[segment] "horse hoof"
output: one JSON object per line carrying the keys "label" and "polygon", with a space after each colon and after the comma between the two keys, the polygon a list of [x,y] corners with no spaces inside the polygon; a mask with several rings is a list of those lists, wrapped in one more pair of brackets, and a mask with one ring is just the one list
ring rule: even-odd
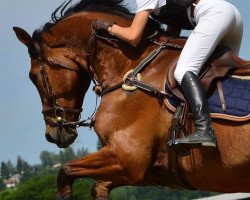
{"label": "horse hoof", "polygon": [[70,194],[66,194],[62,196],[63,195],[57,194],[56,196],[56,200],[72,200],[72,195]]}
{"label": "horse hoof", "polygon": [[98,197],[94,200],[109,200],[109,198],[107,197]]}

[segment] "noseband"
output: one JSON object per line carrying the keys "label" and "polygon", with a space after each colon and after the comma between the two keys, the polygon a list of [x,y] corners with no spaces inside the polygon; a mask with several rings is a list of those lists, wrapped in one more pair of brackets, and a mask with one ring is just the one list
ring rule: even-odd
{"label": "noseband", "polygon": [[[40,67],[40,71],[39,71],[42,78],[43,83],[45,87],[45,92],[49,101],[48,101],[52,106],[49,108],[41,110],[44,117],[44,119],[50,126],[54,127],[65,128],[75,128],[81,126],[86,126],[90,127],[92,122],[88,123],[86,123],[86,121],[90,119],[80,121],[81,117],[82,108],[76,109],[71,109],[65,108],[58,103],[55,96],[54,95],[52,87],[50,83],[48,75],[46,71],[45,64],[46,62],[55,66],[56,66],[69,70],[73,72],[78,73],[79,71],[74,69],[71,67],[54,60],[51,58],[45,59],[42,55],[41,49],[39,43],[34,41],[35,51],[37,52],[31,52],[34,53],[32,54],[37,56],[39,63]],[[64,117],[66,117],[66,113],[69,113],[78,114],[79,116],[77,121],[69,121]],[[52,113],[54,114],[54,118],[46,116],[51,113]]]}

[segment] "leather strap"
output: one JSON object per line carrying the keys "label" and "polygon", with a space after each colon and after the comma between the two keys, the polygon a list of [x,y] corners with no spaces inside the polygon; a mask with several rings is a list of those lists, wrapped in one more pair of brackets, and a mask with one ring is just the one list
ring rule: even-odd
{"label": "leather strap", "polygon": [[[146,67],[161,51],[163,49],[169,48],[172,49],[181,49],[184,47],[173,44],[169,44],[168,42],[173,38],[170,38],[169,40],[163,43],[161,43],[153,42],[157,45],[159,45],[159,47],[151,52],[146,58],[142,60],[132,73],[131,78],[132,79],[128,80],[131,84],[149,92],[152,92],[160,96],[167,96],[167,94],[165,92],[161,91],[157,88],[153,86],[142,82],[137,80],[134,77]],[[122,86],[123,82],[120,82],[120,83],[105,89],[101,92],[101,96],[102,96],[110,92],[112,92],[118,89]]]}
{"label": "leather strap", "polygon": [[158,48],[151,52],[145,59],[141,61],[137,67],[135,69],[132,74],[132,76],[136,76],[139,72],[143,70],[146,65],[150,63],[148,62],[151,62],[161,51],[163,49],[167,47],[167,44],[161,44]]}
{"label": "leather strap", "polygon": [[218,92],[221,104],[222,110],[224,112],[226,112],[226,103],[224,94],[221,81],[220,79],[217,83]]}

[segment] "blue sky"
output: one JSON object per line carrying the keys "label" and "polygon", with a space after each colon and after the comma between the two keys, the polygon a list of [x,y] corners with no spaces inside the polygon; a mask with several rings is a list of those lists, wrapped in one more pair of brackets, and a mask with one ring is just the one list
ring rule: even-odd
{"label": "blue sky", "polygon": [[[27,161],[32,164],[40,162],[39,157],[39,153],[43,150],[58,152],[59,150],[56,146],[47,142],[44,136],[44,124],[43,117],[41,113],[41,107],[40,98],[37,91],[31,82],[28,77],[30,66],[30,60],[27,52],[27,48],[17,40],[12,29],[13,26],[18,26],[23,28],[31,34],[35,29],[40,27],[46,22],[50,20],[50,15],[55,8],[65,0],[45,0],[41,1],[35,0],[10,0],[8,1],[0,0],[0,90],[0,162],[10,160],[14,163],[19,154]],[[230,0],[240,11],[244,19],[245,30],[240,56],[245,59],[250,59],[250,53],[248,45],[250,44],[250,24],[249,20],[250,0]],[[86,128],[80,128],[78,137],[73,146],[74,150],[83,147],[87,148],[92,152],[96,150],[96,142],[97,138],[94,132],[90,131]],[[90,90],[87,94],[83,108],[84,108],[83,118],[89,116],[94,108],[94,95]],[[130,6],[134,7],[134,1],[128,0]]]}

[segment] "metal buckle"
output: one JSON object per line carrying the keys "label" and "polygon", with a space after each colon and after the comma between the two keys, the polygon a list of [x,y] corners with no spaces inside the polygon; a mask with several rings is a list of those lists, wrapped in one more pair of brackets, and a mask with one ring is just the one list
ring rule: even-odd
{"label": "metal buckle", "polygon": [[123,78],[124,84],[122,86],[123,89],[127,91],[133,91],[137,89],[137,87],[133,85],[133,81],[131,80],[135,79],[139,81],[141,81],[141,74],[139,73],[135,75],[137,76],[132,76],[132,74],[134,70],[131,70],[129,71],[125,74]]}

